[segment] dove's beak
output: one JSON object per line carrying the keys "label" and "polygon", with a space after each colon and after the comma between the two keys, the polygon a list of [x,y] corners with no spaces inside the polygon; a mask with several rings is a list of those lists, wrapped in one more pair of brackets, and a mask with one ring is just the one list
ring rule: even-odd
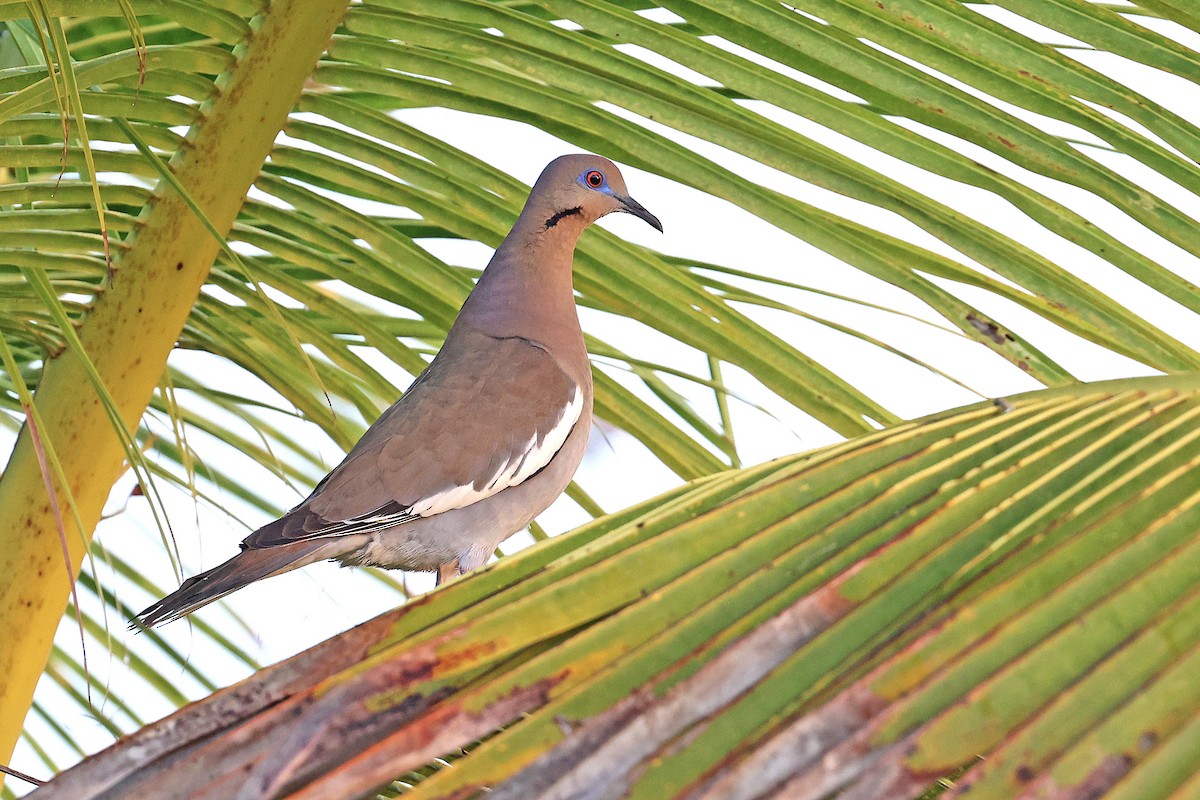
{"label": "dove's beak", "polygon": [[613,194],[622,206],[621,210],[631,214],[645,221],[660,232],[663,232],[663,227],[658,218],[651,213],[638,202],[629,197]]}

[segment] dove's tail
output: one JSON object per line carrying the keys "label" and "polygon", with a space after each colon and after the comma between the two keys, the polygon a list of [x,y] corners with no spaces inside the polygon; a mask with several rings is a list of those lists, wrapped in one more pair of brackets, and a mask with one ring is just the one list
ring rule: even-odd
{"label": "dove's tail", "polygon": [[176,620],[257,580],[279,574],[331,557],[329,542],[317,540],[259,549],[246,549],[217,567],[185,580],[178,590],[160,600],[141,612],[130,623],[129,628],[150,627]]}

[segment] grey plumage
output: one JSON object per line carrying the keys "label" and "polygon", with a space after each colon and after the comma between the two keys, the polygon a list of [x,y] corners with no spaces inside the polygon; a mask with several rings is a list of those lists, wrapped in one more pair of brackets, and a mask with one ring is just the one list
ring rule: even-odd
{"label": "grey plumage", "polygon": [[402,397],[378,418],[346,457],[300,505],[247,537],[238,556],[183,583],[179,590],[138,614],[141,624],[150,626],[176,619],[254,581],[329,558],[345,564],[439,571],[439,581],[482,565],[502,541],[525,526],[566,488],[582,459],[592,420],[592,376],[575,307],[571,271],[575,243],[585,227],[614,210],[635,214],[661,231],[659,220],[628,196],[622,177],[611,161],[590,154],[558,157],[542,172],[512,230],[496,251],[449,332],[441,351]]}

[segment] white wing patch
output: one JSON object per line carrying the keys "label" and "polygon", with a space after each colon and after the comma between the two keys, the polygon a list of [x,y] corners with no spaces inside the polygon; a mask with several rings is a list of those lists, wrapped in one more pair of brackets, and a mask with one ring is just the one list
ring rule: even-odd
{"label": "white wing patch", "polygon": [[583,408],[583,394],[576,385],[571,399],[554,425],[539,442],[536,432],[524,446],[517,449],[509,460],[500,467],[496,474],[485,479],[454,487],[419,501],[408,512],[425,518],[476,503],[505,489],[520,484],[548,464],[562,447],[571,431],[580,418]]}

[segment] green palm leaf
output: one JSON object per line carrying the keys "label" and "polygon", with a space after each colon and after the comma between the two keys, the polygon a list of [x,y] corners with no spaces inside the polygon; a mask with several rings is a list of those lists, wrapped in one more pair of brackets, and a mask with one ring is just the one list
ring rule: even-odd
{"label": "green palm leaf", "polygon": [[238,774],[268,797],[353,797],[431,760],[505,728],[411,791],[414,797],[530,797],[821,797],[843,789],[850,797],[917,796],[937,777],[969,767],[953,791],[1007,798],[1034,785],[1064,796],[1086,784],[1092,792],[1137,781],[1164,798],[1188,776],[1176,767],[1193,753],[1189,725],[1199,701],[1191,679],[1199,641],[1195,464],[1200,457],[1200,383],[1190,377],[1123,381],[1023,395],[1004,408],[987,403],[909,423],[802,456],[716,476],[517,554],[416,604],[409,604],[184,710],[62,776],[39,798],[134,796],[146,785],[201,792],[217,774]]}

